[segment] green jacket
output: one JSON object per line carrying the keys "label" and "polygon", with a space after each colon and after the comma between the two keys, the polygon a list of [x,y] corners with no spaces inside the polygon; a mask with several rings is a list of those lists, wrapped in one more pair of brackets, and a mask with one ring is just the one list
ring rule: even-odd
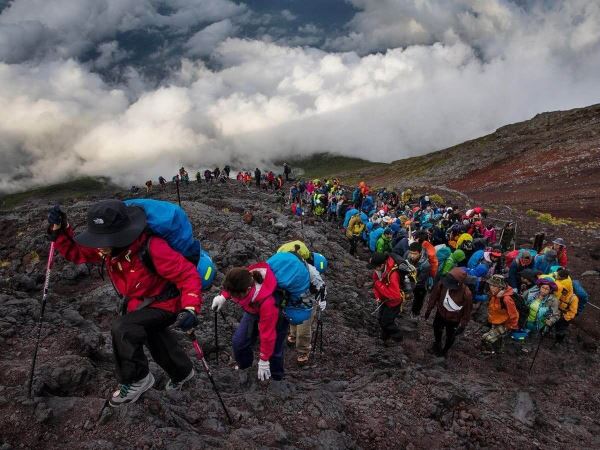
{"label": "green jacket", "polygon": [[376,247],[376,252],[384,253],[387,252],[391,252],[392,248],[391,241],[391,237],[387,237],[387,239],[385,234],[384,234],[377,240]]}
{"label": "green jacket", "polygon": [[465,252],[459,249],[453,252],[447,259],[444,264],[442,268],[441,275],[445,275],[451,270],[455,267],[466,258]]}

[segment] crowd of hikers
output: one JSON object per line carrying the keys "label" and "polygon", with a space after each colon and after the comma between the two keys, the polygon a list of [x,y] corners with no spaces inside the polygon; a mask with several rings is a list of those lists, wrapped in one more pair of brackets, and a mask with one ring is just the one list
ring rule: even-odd
{"label": "crowd of hikers", "polygon": [[[427,319],[434,313],[431,353],[445,358],[454,342],[474,317],[487,315],[487,325],[478,329],[482,352],[500,354],[506,339],[520,341],[552,333],[557,344],[562,343],[574,318],[581,313],[589,298],[581,284],[573,278],[568,266],[567,245],[563,238],[555,237],[546,242],[544,235],[537,235],[533,244],[516,247],[516,224],[491,218],[483,207],[462,210],[433,195],[414,196],[410,188],[400,193],[385,189],[372,190],[364,181],[350,189],[337,179],[290,180],[290,166],[285,163],[283,173],[277,176],[271,171],[239,171],[235,178],[246,186],[281,192],[291,215],[301,221],[307,213],[339,230],[347,238],[349,255],[368,260],[381,338],[385,346],[392,346],[404,338],[396,320],[405,308],[411,320]],[[76,235],[64,212],[57,206],[50,210],[48,235],[64,258],[75,263],[99,263],[106,271],[122,303],[121,316],[112,323],[111,331],[118,386],[108,403],[114,407],[135,401],[154,384],[143,346],[170,377],[165,389],[179,389],[195,375],[192,363],[171,330],[172,325],[193,335],[202,303],[202,293],[212,285],[216,269],[209,255],[193,237],[192,226],[184,210],[172,203],[147,198],[123,201],[106,199],[88,208],[86,230]],[[228,269],[219,295],[213,298],[211,306],[217,316],[230,301],[240,306],[244,314],[231,340],[236,369],[247,379],[258,343],[257,377],[261,380],[284,378],[284,353],[286,346],[296,346],[298,365],[307,363],[315,349],[322,313],[327,307],[327,291],[324,278],[328,265],[327,258],[298,241],[284,243],[267,259],[248,266]],[[229,180],[230,167],[195,174],[197,181]],[[174,183],[190,183],[184,167],[173,178]],[[158,183],[164,188],[166,180],[161,176]],[[152,188],[151,180],[145,184],[149,193]]]}

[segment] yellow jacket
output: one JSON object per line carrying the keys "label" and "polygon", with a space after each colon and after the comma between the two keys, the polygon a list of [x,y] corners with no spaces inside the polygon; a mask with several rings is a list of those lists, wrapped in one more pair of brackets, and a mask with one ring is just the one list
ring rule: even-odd
{"label": "yellow jacket", "polygon": [[565,321],[571,321],[577,314],[579,298],[574,294],[572,281],[570,277],[565,278],[567,279],[559,280],[554,280],[558,288],[557,292],[557,296],[559,300],[559,308]]}
{"label": "yellow jacket", "polygon": [[351,218],[349,222],[348,226],[346,230],[346,235],[349,239],[354,236],[360,236],[364,230],[365,226],[361,219],[359,214],[357,214]]}
{"label": "yellow jacket", "polygon": [[473,241],[473,237],[469,234],[468,233],[464,233],[460,235],[456,243],[456,248],[460,248],[463,242],[467,240]]}

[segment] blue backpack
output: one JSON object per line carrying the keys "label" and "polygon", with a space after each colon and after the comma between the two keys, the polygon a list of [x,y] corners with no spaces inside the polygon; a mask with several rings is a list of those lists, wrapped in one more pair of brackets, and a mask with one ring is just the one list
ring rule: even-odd
{"label": "blue backpack", "polygon": [[[180,253],[196,266],[202,280],[202,290],[210,288],[216,274],[216,268],[209,254],[202,249],[199,241],[194,238],[191,223],[185,211],[177,205],[164,201],[149,199],[134,199],[123,202],[128,206],[137,206],[144,210],[147,220],[147,228],[155,235],[165,239],[174,250]],[[143,261],[149,269],[154,270],[152,262],[148,257],[142,257]],[[146,250],[145,254],[150,255]]]}
{"label": "blue backpack", "polygon": [[583,310],[585,306],[589,300],[589,296],[581,284],[579,280],[572,280],[573,288],[575,295],[579,298],[578,309],[577,314],[579,315]]}
{"label": "blue backpack", "polygon": [[310,275],[305,263],[300,257],[293,253],[285,252],[275,254],[266,261],[274,273],[277,282],[278,290],[275,294],[276,298],[276,302],[283,311],[284,315],[292,325],[297,325],[302,323],[310,318],[312,313],[312,300],[309,305],[304,303],[302,297],[310,288]]}

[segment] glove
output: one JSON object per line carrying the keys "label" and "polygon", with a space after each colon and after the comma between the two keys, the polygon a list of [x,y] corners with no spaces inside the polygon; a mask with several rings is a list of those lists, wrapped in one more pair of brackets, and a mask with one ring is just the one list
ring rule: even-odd
{"label": "glove", "polygon": [[67,225],[67,221],[66,214],[60,209],[60,205],[55,205],[49,212],[48,217],[48,221],[50,225],[47,231],[48,236],[51,241],[56,241],[57,238],[60,232],[65,229]]}
{"label": "glove", "polygon": [[265,381],[269,379],[270,379],[271,375],[270,368],[270,363],[269,361],[259,360],[258,365],[258,379],[261,381]]}
{"label": "glove", "polygon": [[458,336],[464,333],[465,329],[465,327],[463,326],[458,326],[455,332],[455,336]]}
{"label": "glove", "polygon": [[320,310],[323,311],[326,309],[327,304],[326,299],[327,295],[327,291],[325,286],[324,285],[316,296]]}
{"label": "glove", "polygon": [[226,298],[222,295],[217,295],[217,296],[213,298],[212,305],[212,310],[216,311],[220,311],[224,305],[226,301]]}
{"label": "glove", "polygon": [[197,326],[199,322],[196,315],[194,311],[190,309],[184,309],[179,313],[177,317],[175,326],[185,332],[186,332]]}

